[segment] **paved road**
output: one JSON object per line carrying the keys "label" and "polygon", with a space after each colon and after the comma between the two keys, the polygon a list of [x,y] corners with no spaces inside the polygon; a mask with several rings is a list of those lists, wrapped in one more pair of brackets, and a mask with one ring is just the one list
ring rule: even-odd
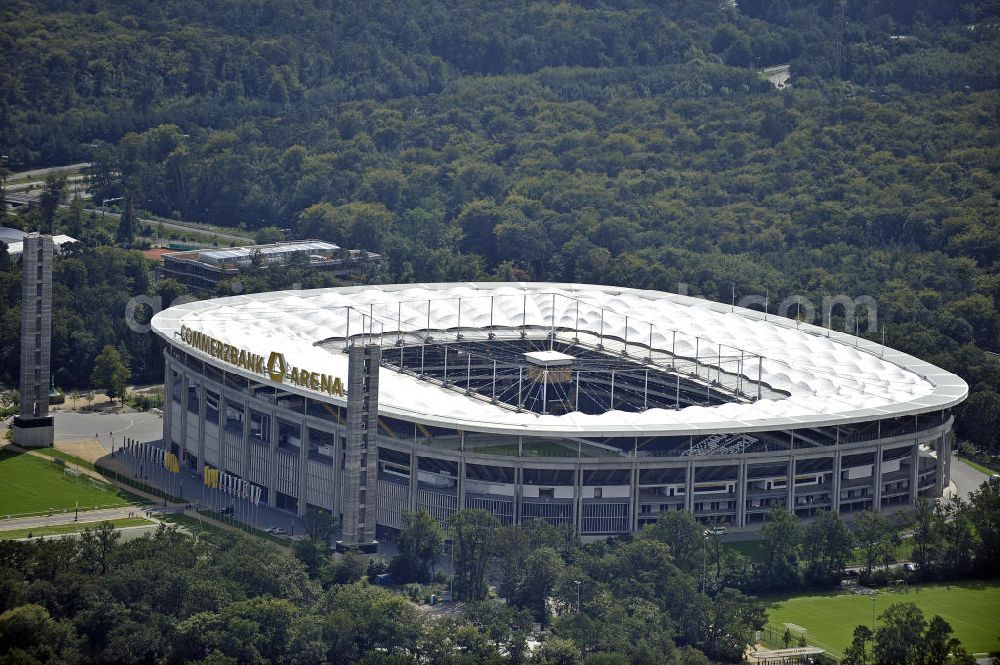
{"label": "paved road", "polygon": [[970,492],[976,489],[990,477],[959,460],[957,456],[953,455],[951,462],[951,484],[954,485],[957,495],[964,499],[968,499]]}
{"label": "paved road", "polygon": [[14,183],[21,180],[38,178],[40,176],[44,177],[50,173],[69,170],[78,170],[90,166],[90,163],[78,163],[75,164],[45,168],[13,173],[8,176],[8,182]]}
{"label": "paved road", "polygon": [[62,513],[55,513],[50,516],[38,516],[7,519],[0,519],[0,531],[6,531],[27,528],[34,528],[74,523],[75,521],[91,523],[127,518],[131,516],[140,517],[146,516],[142,509],[134,506],[99,510],[81,511],[79,515],[79,520],[74,519],[74,512]]}
{"label": "paved road", "polygon": [[150,219],[139,219],[140,222],[152,225],[161,225],[166,228],[185,231],[195,232],[214,237],[234,241],[243,246],[255,244],[254,240],[245,236],[240,236],[228,234],[209,229],[202,228],[197,226],[165,221],[158,219]]}
{"label": "paved road", "polygon": [[116,449],[120,448],[123,437],[128,437],[142,441],[159,440],[162,436],[163,421],[161,417],[148,412],[126,413],[80,413],[64,411],[54,411],[55,433],[57,442],[90,439],[96,439],[107,451],[111,452],[113,440]]}

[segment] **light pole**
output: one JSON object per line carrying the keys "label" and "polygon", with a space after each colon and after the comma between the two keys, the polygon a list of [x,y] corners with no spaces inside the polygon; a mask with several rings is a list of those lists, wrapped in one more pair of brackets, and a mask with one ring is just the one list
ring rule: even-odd
{"label": "light pole", "polygon": [[874,635],[876,623],[876,605],[877,593],[872,594],[872,632]]}
{"label": "light pole", "polygon": [[581,581],[577,580],[574,580],[574,584],[576,585],[577,605],[577,613],[579,614],[581,611]]}

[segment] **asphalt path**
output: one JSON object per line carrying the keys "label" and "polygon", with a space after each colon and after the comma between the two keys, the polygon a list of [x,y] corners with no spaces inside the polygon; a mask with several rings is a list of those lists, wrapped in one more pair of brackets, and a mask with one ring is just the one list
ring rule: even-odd
{"label": "asphalt path", "polygon": [[956,495],[963,499],[967,500],[971,492],[976,489],[990,477],[988,475],[962,462],[957,456],[953,455],[951,461],[951,484],[955,486]]}
{"label": "asphalt path", "polygon": [[[223,233],[210,228],[205,228],[192,224],[185,224],[151,218],[137,218],[137,222],[144,224],[155,225],[161,225],[166,228],[203,234],[209,236],[234,241],[239,243],[243,246],[256,244],[253,239],[245,236],[240,236]],[[121,216],[119,213],[106,211],[106,215],[117,218]],[[98,208],[91,208],[95,211],[101,210]]]}
{"label": "asphalt path", "polygon": [[95,439],[108,451],[120,448],[124,437],[145,441],[156,440],[162,437],[163,422],[161,417],[149,412],[121,413],[80,413],[65,411],[54,411],[55,439],[60,442],[90,439]]}
{"label": "asphalt path", "polygon": [[25,528],[37,528],[56,525],[71,524],[75,522],[88,523],[96,523],[132,517],[148,517],[141,507],[133,506],[98,510],[80,511],[78,520],[73,511],[56,513],[45,515],[7,519],[0,520],[0,531],[6,531]]}
{"label": "asphalt path", "polygon": [[38,178],[40,176],[45,176],[50,173],[71,170],[80,170],[91,165],[90,163],[78,163],[75,164],[45,168],[19,172],[15,173],[11,173],[8,177],[8,183],[15,183],[22,180]]}

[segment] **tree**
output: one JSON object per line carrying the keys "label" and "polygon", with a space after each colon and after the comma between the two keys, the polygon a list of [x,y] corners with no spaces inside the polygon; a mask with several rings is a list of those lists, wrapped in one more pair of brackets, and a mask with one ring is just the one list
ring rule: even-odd
{"label": "tree", "polygon": [[364,576],[366,568],[365,556],[356,549],[350,549],[338,557],[330,568],[327,578],[327,582],[331,584],[343,585],[352,584],[359,580]]}
{"label": "tree", "polygon": [[43,191],[39,200],[42,217],[41,231],[50,234],[54,232],[55,215],[66,194],[66,175],[61,172],[51,172],[46,175]]}
{"label": "tree", "polygon": [[284,240],[284,233],[278,228],[274,226],[267,226],[257,230],[254,235],[254,241],[258,244],[271,244],[280,242]]}
{"label": "tree", "polygon": [[931,501],[924,497],[918,497],[916,501],[912,525],[914,532],[913,540],[914,544],[913,558],[921,575],[928,575],[936,566],[940,557],[941,533],[937,512],[935,508],[936,503]]}
{"label": "tree", "polygon": [[17,390],[9,390],[0,393],[0,411],[1,409],[5,418],[7,414],[7,412],[17,407],[19,400],[19,395]]}
{"label": "tree", "polygon": [[748,647],[754,643],[756,632],[762,629],[766,622],[766,614],[762,606],[754,599],[744,595],[737,590],[726,588],[714,597],[708,607],[708,617],[702,649],[710,658],[727,662],[739,662]]}
{"label": "tree", "polygon": [[119,397],[124,405],[125,388],[130,376],[129,368],[124,361],[120,352],[115,346],[109,344],[105,346],[101,353],[97,356],[91,376],[92,384],[104,389],[110,398]]}
{"label": "tree", "polygon": [[564,567],[563,561],[556,550],[550,547],[542,547],[532,552],[527,558],[525,565],[525,573],[517,595],[518,605],[532,611],[534,617],[544,625],[548,623],[550,616],[548,608],[548,599]]}
{"label": "tree", "polygon": [[[323,566],[329,559],[329,546],[327,541],[320,540],[313,537],[309,536],[296,540],[292,544],[292,551],[296,558],[303,563],[310,577],[317,577]],[[349,579],[348,581],[352,583],[356,579]]]}
{"label": "tree", "polygon": [[768,515],[768,519],[761,531],[764,552],[763,571],[763,581],[770,588],[790,588],[796,586],[799,581],[798,563],[799,559],[799,550],[802,538],[801,526],[796,518],[789,512],[780,507],[772,510]]}
{"label": "tree", "polygon": [[121,536],[117,530],[111,522],[102,522],[98,526],[86,529],[81,533],[80,540],[81,557],[96,567],[101,575],[106,575],[111,562],[112,554]]}
{"label": "tree", "polygon": [[976,490],[972,492],[969,498],[968,508],[969,518],[978,537],[975,549],[975,562],[978,569],[985,572],[992,572],[997,570],[1000,565],[1000,478],[993,476],[985,482]]}
{"label": "tree", "polygon": [[78,645],[78,639],[71,624],[54,620],[46,608],[32,604],[12,608],[0,614],[0,653],[5,654],[4,662],[15,663],[64,663],[71,665],[81,661]]}
{"label": "tree", "polygon": [[308,509],[303,520],[306,533],[308,537],[327,544],[335,532],[336,526],[336,520],[332,514],[328,511],[319,509]]}
{"label": "tree", "polygon": [[639,537],[654,539],[667,545],[675,564],[684,571],[692,573],[702,567],[703,528],[688,511],[667,511],[661,512],[656,522],[643,528]]}
{"label": "tree", "polygon": [[582,658],[579,648],[571,641],[555,637],[548,637],[535,651],[530,661],[532,665],[580,665]]}
{"label": "tree", "polygon": [[450,532],[454,540],[456,569],[454,583],[456,595],[466,600],[484,599],[486,592],[485,578],[494,532],[500,526],[498,520],[490,513],[483,510],[465,509],[452,515],[449,520]]}
{"label": "tree", "polygon": [[65,219],[67,234],[81,241],[84,232],[84,210],[83,201],[80,196],[75,194],[70,202],[69,213]]}
{"label": "tree", "polygon": [[853,545],[852,534],[838,514],[825,510],[819,510],[806,529],[803,544],[809,563],[808,576],[813,583],[832,584],[837,583],[850,557]]}
{"label": "tree", "polygon": [[948,500],[943,500],[938,503],[936,511],[937,519],[941,532],[941,567],[951,574],[959,577],[969,574],[972,569],[972,559],[975,546],[975,535],[967,504],[959,497],[953,497]]}
{"label": "tree", "polygon": [[897,603],[889,606],[879,617],[881,622],[875,634],[873,647],[874,665],[920,665],[922,660],[926,622],[921,610],[914,603]]}
{"label": "tree", "polygon": [[885,562],[894,553],[896,535],[888,520],[882,513],[868,510],[859,514],[854,522],[853,529],[855,538],[859,546],[865,551],[865,565],[870,576],[875,566]]}
{"label": "tree", "polygon": [[870,661],[869,654],[869,648],[873,638],[873,634],[870,628],[864,625],[858,625],[854,630],[852,642],[844,653],[843,665],[869,665]]}
{"label": "tree", "polygon": [[441,552],[445,534],[439,523],[424,510],[414,513],[405,513],[402,518],[402,524],[397,545],[398,554],[391,563],[391,571],[395,582],[402,583],[413,581],[424,583],[428,582],[432,576],[434,563]]}
{"label": "tree", "polygon": [[119,219],[119,223],[116,234],[116,242],[123,247],[130,247],[135,239],[136,225],[136,221],[134,198],[133,192],[127,191],[124,197],[124,203]]}
{"label": "tree", "polygon": [[319,628],[327,661],[333,663],[356,662],[366,653],[382,651],[387,653],[414,654],[423,623],[418,609],[409,601],[384,589],[363,584],[335,586],[326,592],[319,604],[321,624]]}

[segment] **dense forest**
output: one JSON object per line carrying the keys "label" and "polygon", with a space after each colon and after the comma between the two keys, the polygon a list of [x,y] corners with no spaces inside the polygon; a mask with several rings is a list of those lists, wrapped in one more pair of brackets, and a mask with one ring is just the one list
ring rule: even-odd
{"label": "dense forest", "polygon": [[[936,363],[963,376],[973,389],[959,420],[959,435],[995,452],[1000,444],[1000,216],[998,212],[1000,3],[884,0],[540,2],[282,2],[278,0],[143,3],[105,0],[10,1],[0,9],[0,145],[8,169],[92,160],[89,182],[96,199],[124,196],[130,205],[162,215],[254,229],[274,227],[384,254],[383,281],[490,279],[566,280],[677,290],[718,300],[769,293],[772,304],[798,294],[819,305],[825,295],[872,296],[878,304],[877,323],[860,307],[861,332]],[[103,298],[102,314],[70,298],[66,333],[58,332],[56,357],[88,364],[104,343],[95,318],[120,320],[126,297]],[[61,269],[67,285],[103,283],[132,295],[150,287],[124,256],[113,260],[125,273],[80,272],[96,259],[81,256],[82,266]],[[16,292],[9,282],[0,304],[5,336],[16,333]],[[137,379],[156,380],[157,362],[131,341]],[[791,85],[778,91],[761,74],[766,67],[785,64],[791,66]],[[88,366],[63,376],[66,384],[86,382]],[[130,334],[113,322],[113,344]]]}
{"label": "dense forest", "polygon": [[[837,585],[853,544],[879,553],[891,531],[870,524],[886,518],[870,512],[849,531],[838,515],[823,511],[805,530],[791,514],[777,508],[766,526],[762,560],[755,563],[713,538],[709,561],[702,526],[687,512],[668,512],[636,536],[584,544],[571,532],[538,520],[503,527],[485,510],[461,510],[449,519],[449,534],[454,540],[454,593],[466,602],[462,614],[441,615],[371,582],[390,569],[397,589],[421,599],[420,582],[445,579],[435,566],[445,552],[443,528],[426,513],[406,515],[393,561],[349,552],[334,559],[329,556],[329,521],[316,519],[288,553],[269,543],[215,530],[204,533],[188,518],[193,535],[170,527],[124,542],[109,523],[85,531],[81,537],[0,543],[0,663],[18,663],[309,664],[389,663],[395,665],[531,664],[538,665],[707,665],[711,662],[738,662],[766,621],[764,603],[738,589],[766,577],[776,589],[805,571],[819,586]],[[997,563],[999,481],[993,479],[965,504],[926,509],[912,523],[928,544],[921,560],[933,574],[939,561],[952,573],[992,573]],[[844,657],[853,665],[969,665],[976,660],[951,636],[952,628],[939,617],[925,617],[914,604],[891,604],[880,616],[877,631],[861,625]],[[956,556],[970,564],[959,572],[945,559]],[[487,593],[488,581],[506,603]],[[868,566],[883,564],[878,553]],[[969,538],[954,538],[967,528]]]}

